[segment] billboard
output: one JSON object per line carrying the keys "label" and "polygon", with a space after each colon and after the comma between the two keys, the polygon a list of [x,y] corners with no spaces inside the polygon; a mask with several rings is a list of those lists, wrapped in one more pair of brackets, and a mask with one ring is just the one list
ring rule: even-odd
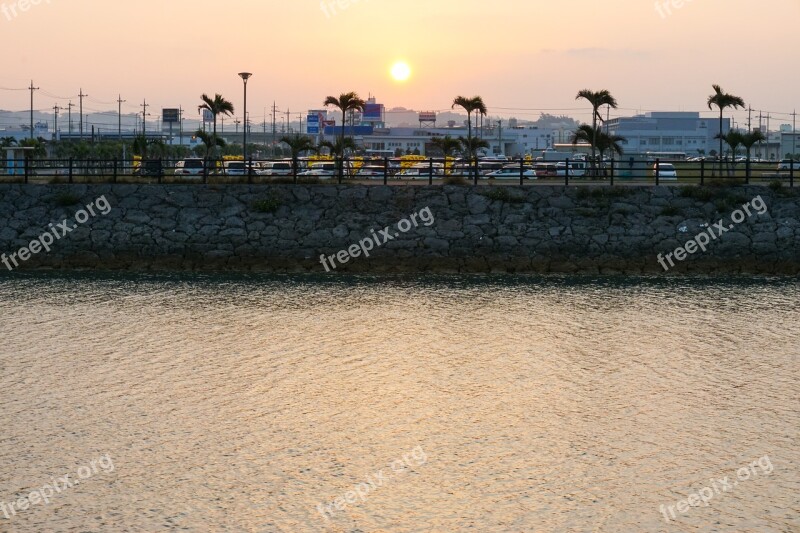
{"label": "billboard", "polygon": [[420,112],[419,115],[419,121],[422,122],[436,122],[437,116],[436,112]]}
{"label": "billboard", "polygon": [[381,104],[371,103],[367,103],[364,107],[362,120],[366,122],[383,122],[383,116],[384,106]]}
{"label": "billboard", "polygon": [[214,117],[213,113],[209,110],[207,109],[203,109],[203,121],[206,122],[212,122],[214,121]]}
{"label": "billboard", "polygon": [[162,111],[162,122],[167,123],[175,123],[179,122],[179,109],[175,108],[163,108]]}

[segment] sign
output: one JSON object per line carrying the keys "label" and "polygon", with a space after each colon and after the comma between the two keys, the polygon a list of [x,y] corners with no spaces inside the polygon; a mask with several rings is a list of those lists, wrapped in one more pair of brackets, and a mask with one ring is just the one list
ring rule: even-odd
{"label": "sign", "polygon": [[175,123],[179,122],[179,109],[175,108],[163,108],[162,111],[162,122],[167,123]]}
{"label": "sign", "polygon": [[214,121],[214,117],[213,113],[209,110],[207,109],[203,109],[203,121],[206,122],[212,122]]}
{"label": "sign", "polygon": [[419,121],[422,122],[436,122],[437,116],[438,115],[434,112],[420,112],[419,115]]}
{"label": "sign", "polygon": [[320,133],[320,118],[319,114],[309,114],[307,117],[307,133],[309,134],[316,135]]}
{"label": "sign", "polygon": [[383,104],[375,104],[369,103],[364,106],[363,115],[363,121],[368,122],[379,122],[383,121]]}

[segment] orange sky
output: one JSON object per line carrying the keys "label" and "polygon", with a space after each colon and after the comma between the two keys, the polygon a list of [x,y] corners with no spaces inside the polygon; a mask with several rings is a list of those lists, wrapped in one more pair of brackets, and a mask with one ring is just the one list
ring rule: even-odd
{"label": "orange sky", "polygon": [[[659,0],[660,12],[651,0],[495,0],[255,0],[137,0],[44,0],[20,12],[18,0],[0,0],[0,41],[3,49],[0,88],[21,88],[33,81],[40,88],[33,107],[44,110],[68,101],[55,97],[75,97],[81,87],[91,96],[84,104],[89,111],[114,109],[118,92],[127,100],[123,112],[134,112],[145,97],[154,109],[181,105],[195,111],[201,92],[220,92],[241,108],[242,88],[237,72],[251,70],[248,109],[259,118],[274,99],[282,110],[304,111],[321,105],[325,95],[354,90],[365,96],[372,92],[386,105],[422,109],[447,109],[456,95],[482,95],[492,114],[533,118],[544,108],[586,119],[585,104],[573,99],[581,88],[610,89],[620,102],[620,115],[640,110],[702,110],[713,82],[742,97],[754,108],[790,114],[800,101],[800,68],[796,59],[800,42],[800,0]],[[28,92],[0,90],[0,109],[28,109]],[[396,60],[405,59],[413,68],[413,77],[403,85],[392,80],[387,72]]]}

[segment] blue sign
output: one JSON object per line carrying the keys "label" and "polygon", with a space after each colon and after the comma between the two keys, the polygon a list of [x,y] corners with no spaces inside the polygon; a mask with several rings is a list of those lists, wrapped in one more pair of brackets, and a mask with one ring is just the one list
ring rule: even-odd
{"label": "blue sign", "polygon": [[320,134],[320,118],[318,114],[313,115],[307,115],[307,134]]}

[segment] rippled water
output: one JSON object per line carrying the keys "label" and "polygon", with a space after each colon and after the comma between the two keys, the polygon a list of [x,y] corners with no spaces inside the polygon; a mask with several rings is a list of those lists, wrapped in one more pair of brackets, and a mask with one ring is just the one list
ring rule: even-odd
{"label": "rippled water", "polygon": [[[800,281],[630,280],[491,278],[127,277],[29,276],[0,279],[0,502],[9,503],[50,482],[104,455],[114,463],[42,503],[0,519],[0,531],[462,532],[800,531],[800,299]],[[774,468],[751,467],[748,478],[672,519],[664,509],[724,477],[737,480],[737,470],[760,459]]]}

